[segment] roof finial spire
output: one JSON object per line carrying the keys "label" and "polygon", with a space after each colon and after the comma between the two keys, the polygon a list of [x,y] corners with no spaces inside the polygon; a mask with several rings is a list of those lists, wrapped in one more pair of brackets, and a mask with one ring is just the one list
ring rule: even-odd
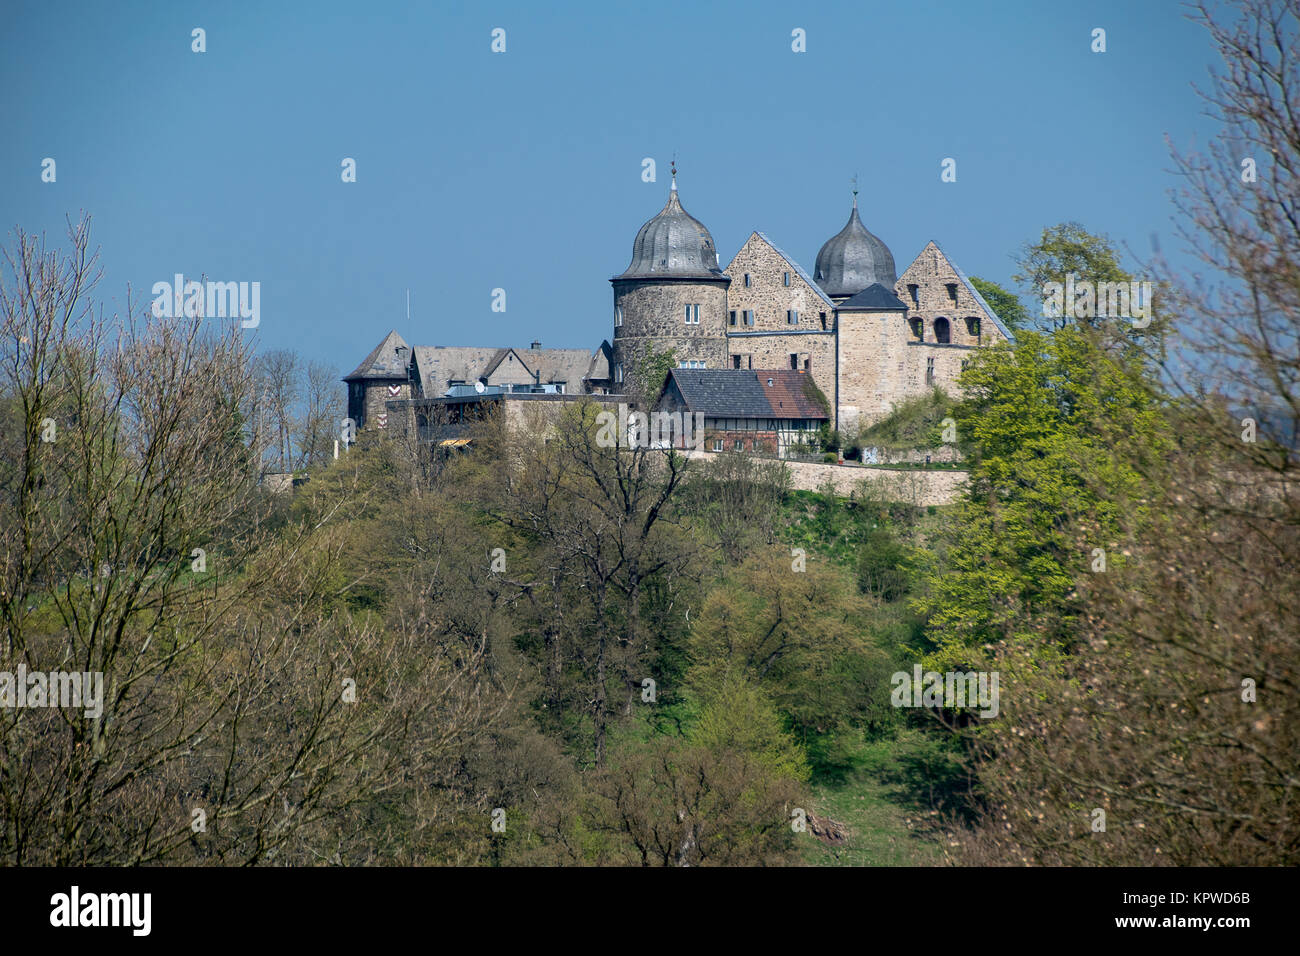
{"label": "roof finial spire", "polygon": [[858,175],[855,173],[851,180],[853,200],[853,208],[857,209],[858,181]]}
{"label": "roof finial spire", "polygon": [[677,190],[676,179],[675,154],[674,155],[670,165],[672,178],[671,185],[671,191],[675,192]]}

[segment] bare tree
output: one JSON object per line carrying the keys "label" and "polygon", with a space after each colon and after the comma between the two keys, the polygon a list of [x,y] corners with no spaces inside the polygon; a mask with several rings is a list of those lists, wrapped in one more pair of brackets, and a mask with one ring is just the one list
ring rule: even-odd
{"label": "bare tree", "polygon": [[[93,315],[86,295],[95,277],[85,221],[70,231],[71,250],[61,255],[20,231],[0,273],[0,612],[5,634],[0,659],[0,718],[0,857],[10,864],[127,864],[208,859],[232,863],[329,859],[359,851],[343,821],[376,796],[451,761],[485,720],[480,648],[459,638],[431,638],[412,623],[380,630],[339,613],[337,514],[341,504],[271,534],[264,525],[268,506],[249,472],[239,412],[253,388],[251,355],[238,327],[205,325],[203,319],[126,320],[115,327]],[[21,672],[92,675],[78,707],[57,694],[48,680],[17,682]]]}
{"label": "bare tree", "polygon": [[293,462],[292,438],[295,433],[295,411],[301,395],[300,364],[298,356],[294,352],[282,349],[269,351],[260,356],[257,364],[262,404],[269,419],[269,427],[276,437],[276,449],[274,456],[280,472],[284,473]]}

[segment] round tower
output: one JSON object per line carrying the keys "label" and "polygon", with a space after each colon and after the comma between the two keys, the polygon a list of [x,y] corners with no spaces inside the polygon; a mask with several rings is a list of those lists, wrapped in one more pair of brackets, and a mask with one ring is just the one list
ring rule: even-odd
{"label": "round tower", "polygon": [[640,382],[638,376],[651,353],[672,352],[672,366],[691,362],[690,367],[726,368],[728,353],[726,334],[727,290],[731,280],[721,269],[711,234],[706,227],[683,209],[677,189],[674,164],[670,194],[663,210],[640,228],[635,240],[631,263],[623,273],[611,279],[615,310],[611,375],[614,391],[633,393],[643,388],[652,394],[662,382]]}

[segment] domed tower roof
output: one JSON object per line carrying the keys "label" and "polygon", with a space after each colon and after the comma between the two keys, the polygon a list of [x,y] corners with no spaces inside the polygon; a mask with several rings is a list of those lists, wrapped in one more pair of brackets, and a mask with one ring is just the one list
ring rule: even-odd
{"label": "domed tower roof", "polygon": [[814,279],[830,297],[853,296],[877,282],[891,290],[897,282],[896,268],[892,254],[885,243],[866,229],[859,217],[855,190],[851,215],[845,227],[823,245],[817,256]]}
{"label": "domed tower roof", "polygon": [[643,225],[636,236],[631,263],[617,279],[652,278],[692,278],[723,279],[728,278],[720,268],[713,238],[705,226],[685,211],[681,204],[677,190],[674,169],[670,195],[662,211]]}

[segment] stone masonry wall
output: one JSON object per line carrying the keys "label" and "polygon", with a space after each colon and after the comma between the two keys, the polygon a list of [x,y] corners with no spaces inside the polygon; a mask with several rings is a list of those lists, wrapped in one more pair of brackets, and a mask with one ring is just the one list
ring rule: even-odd
{"label": "stone masonry wall", "polygon": [[[894,290],[907,307],[906,313],[839,313],[840,428],[850,432],[885,417],[898,402],[924,393],[936,386],[958,395],[957,378],[973,349],[1005,340],[988,314],[978,303],[936,244],[931,241],[901,275]],[[949,324],[949,344],[936,342],[935,319],[946,318]],[[915,333],[914,322],[919,324],[921,335]],[[911,286],[917,286],[914,301]]]}
{"label": "stone masonry wall", "polygon": [[[921,507],[954,503],[960,496],[968,483],[968,474],[962,471],[891,470],[858,466],[786,461],[782,464],[790,471],[793,489],[819,491],[829,479],[838,495],[846,497],[851,493],[877,495],[887,500]],[[714,453],[692,451],[687,456],[712,460]]]}
{"label": "stone masonry wall", "polygon": [[[386,428],[384,415],[386,411],[385,402],[412,398],[410,384],[404,380],[369,380],[365,382],[364,405],[364,420],[358,425],[368,429],[377,429]],[[390,386],[396,386],[396,393],[390,392]]]}
{"label": "stone masonry wall", "polygon": [[[727,340],[725,336],[726,282],[692,282],[657,280],[619,280],[614,287],[615,308],[622,312],[622,323],[614,327],[613,350],[613,365],[623,367],[624,383],[621,387],[612,368],[615,392],[635,389],[635,370],[652,346],[657,353],[671,348],[677,361],[704,361],[708,369],[728,368]],[[686,324],[683,307],[688,304],[699,304],[699,324]]]}
{"label": "stone masonry wall", "polygon": [[[834,405],[835,399],[834,309],[817,288],[803,279],[781,253],[754,232],[737,253],[727,268],[732,281],[727,293],[727,330],[730,355],[742,355],[741,368],[790,369],[790,354],[798,354],[798,369],[805,370],[805,362],[811,360],[809,370],[818,386]],[[754,325],[743,325],[743,312],[753,311]],[[789,324],[787,311],[798,311],[798,324]],[[730,314],[734,310],[737,324],[731,325]],[[747,274],[751,285],[744,285]],[[784,285],[788,273],[790,285]]]}

